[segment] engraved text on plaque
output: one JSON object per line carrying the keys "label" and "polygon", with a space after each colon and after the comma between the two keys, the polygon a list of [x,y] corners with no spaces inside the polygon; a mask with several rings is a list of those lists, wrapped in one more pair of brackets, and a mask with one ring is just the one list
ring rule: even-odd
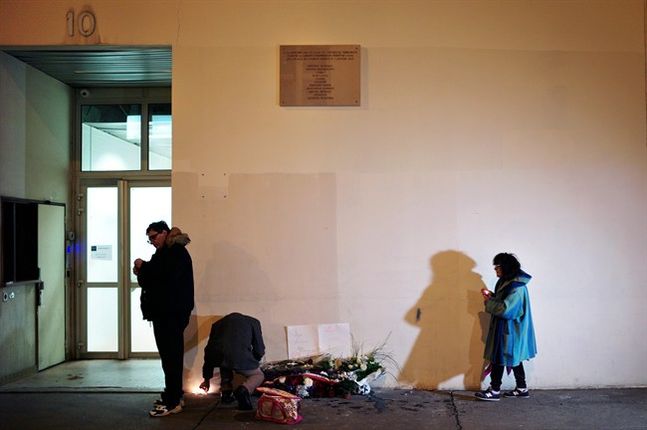
{"label": "engraved text on plaque", "polygon": [[360,106],[360,45],[282,45],[280,49],[280,106]]}

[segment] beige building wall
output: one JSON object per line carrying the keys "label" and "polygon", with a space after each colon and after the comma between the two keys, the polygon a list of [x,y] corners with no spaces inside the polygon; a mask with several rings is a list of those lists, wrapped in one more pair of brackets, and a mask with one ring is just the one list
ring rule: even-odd
{"label": "beige building wall", "polygon": [[[269,360],[286,358],[285,325],[350,322],[355,339],[368,348],[388,339],[386,348],[401,365],[386,383],[432,388],[461,388],[479,385],[484,324],[478,290],[495,282],[490,259],[500,251],[515,252],[534,279],[529,286],[540,355],[526,367],[532,387],[626,386],[647,384],[642,367],[647,355],[642,329],[647,325],[647,157],[645,141],[644,1],[284,1],[146,1],[28,2],[3,0],[0,4],[0,45],[171,45],[173,49],[173,220],[192,235],[196,284],[196,318],[187,334],[187,388],[197,385],[208,326],[214,316],[240,310],[262,320]],[[278,51],[281,44],[359,44],[362,48],[362,103],[356,108],[281,108],[278,102]],[[94,11],[98,31],[89,39],[66,37],[65,14],[69,9]]]}

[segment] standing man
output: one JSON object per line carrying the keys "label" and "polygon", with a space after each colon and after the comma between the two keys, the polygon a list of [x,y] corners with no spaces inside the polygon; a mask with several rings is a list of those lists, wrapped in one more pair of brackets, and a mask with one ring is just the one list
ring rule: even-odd
{"label": "standing man", "polygon": [[[232,313],[213,323],[204,355],[203,376],[204,380],[200,386],[204,391],[208,392],[215,367],[219,367],[221,380],[221,398],[223,403],[229,403],[236,399],[240,410],[252,410],[251,395],[264,380],[264,375],[259,366],[259,362],[265,352],[260,322],[255,318],[238,313]],[[234,372],[245,377],[245,381],[233,391],[233,382]]]}
{"label": "standing man", "polygon": [[182,233],[178,227],[170,229],[165,221],[150,223],[146,231],[148,242],[157,249],[148,262],[138,258],[134,262],[133,272],[137,276],[139,284],[142,288],[141,297],[141,306],[143,318],[152,322],[156,344],[158,349],[165,378],[165,387],[160,400],[154,401],[154,406],[149,415],[155,418],[182,412],[184,339],[183,332],[188,324],[190,315],[194,305],[194,285],[192,261],[186,247],[190,240],[187,234]]}

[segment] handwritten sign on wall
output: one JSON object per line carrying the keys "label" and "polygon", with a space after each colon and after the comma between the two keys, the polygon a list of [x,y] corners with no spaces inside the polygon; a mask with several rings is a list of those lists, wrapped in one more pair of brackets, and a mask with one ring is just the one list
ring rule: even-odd
{"label": "handwritten sign on wall", "polygon": [[351,342],[350,325],[347,323],[335,323],[333,324],[303,325],[287,326],[288,358],[292,359],[320,354],[329,354],[335,357],[348,357],[351,353]]}

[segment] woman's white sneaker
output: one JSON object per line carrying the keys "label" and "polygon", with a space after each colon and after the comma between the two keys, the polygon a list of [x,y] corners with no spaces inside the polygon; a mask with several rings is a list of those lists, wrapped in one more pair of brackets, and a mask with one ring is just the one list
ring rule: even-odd
{"label": "woman's white sneaker", "polygon": [[509,391],[504,393],[504,397],[509,398],[529,398],[529,391],[526,389],[522,389],[516,388],[515,390]]}
{"label": "woman's white sneaker", "polygon": [[478,400],[487,401],[499,401],[501,396],[499,391],[493,391],[490,387],[490,389],[483,391],[477,392],[476,391],[475,396]]}

